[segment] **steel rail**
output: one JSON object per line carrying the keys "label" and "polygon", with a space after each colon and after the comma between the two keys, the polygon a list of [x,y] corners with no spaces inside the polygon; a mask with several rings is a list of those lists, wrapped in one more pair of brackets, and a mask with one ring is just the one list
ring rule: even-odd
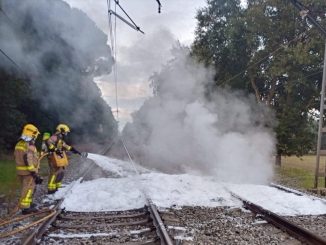
{"label": "steel rail", "polygon": [[5,238],[9,236],[11,236],[24,231],[43,222],[45,221],[54,215],[55,212],[52,212],[43,217],[26,225],[21,226],[23,227],[16,228],[12,230],[9,232],[2,233],[0,234],[0,238]]}
{"label": "steel rail", "polygon": [[[111,227],[128,226],[134,226],[148,224],[150,220],[149,218],[146,218],[144,219],[136,221],[126,222],[111,223],[99,224],[96,225],[97,228],[107,227]],[[72,229],[82,229],[93,228],[94,226],[93,224],[81,225],[68,225],[60,224],[56,224],[52,226],[59,228]]]}
{"label": "steel rail", "polygon": [[68,220],[105,220],[127,218],[133,218],[145,216],[147,215],[147,212],[144,212],[140,213],[133,214],[119,215],[109,215],[103,214],[103,216],[91,216],[87,217],[79,216],[59,216],[59,219]]}
{"label": "steel rail", "polygon": [[60,207],[63,201],[63,199],[61,199],[55,206],[53,210],[55,210],[55,214],[48,219],[44,222],[36,229],[29,235],[21,240],[21,244],[24,245],[32,245],[37,244],[37,243],[41,238],[49,226],[55,221],[57,217],[62,211],[62,210]]}
{"label": "steel rail", "polygon": [[326,199],[320,198],[303,192],[293,189],[289,188],[285,186],[273,183],[268,184],[272,187],[276,188],[289,193],[292,193],[299,196],[304,196],[308,197],[313,200],[318,200],[324,203],[325,205],[326,203]]}
{"label": "steel rail", "polygon": [[173,245],[173,244],[172,240],[167,232],[167,231],[161,218],[156,207],[150,198],[149,200],[148,198],[149,210],[150,214],[153,219],[153,222],[156,228],[157,234],[160,238],[161,240],[161,244],[166,245]]}
{"label": "steel rail", "polygon": [[51,211],[52,210],[47,209],[45,210],[41,210],[40,212],[28,214],[26,215],[21,215],[21,216],[10,219],[4,220],[1,224],[0,222],[0,227],[19,221],[24,220],[31,217],[36,216],[40,214],[44,214],[43,213]]}
{"label": "steel rail", "polygon": [[261,214],[263,219],[264,219],[275,226],[284,231],[295,237],[299,240],[308,244],[315,245],[326,245],[326,241],[324,238],[317,235],[304,228],[299,226],[280,216],[270,211],[265,209],[260,206],[253,203],[239,196],[232,192],[230,192],[232,196],[242,201],[245,208],[246,208],[257,214]]}
{"label": "steel rail", "polygon": [[[61,213],[62,212],[61,205],[64,200],[65,199],[60,199],[53,209],[54,210],[56,210],[54,215],[50,217],[50,218],[46,220],[28,236],[21,239],[21,244],[24,245],[32,245],[37,244],[37,243],[41,238],[47,229],[57,218]],[[92,164],[81,174],[81,182],[82,182],[85,176],[89,171],[94,163],[92,160]],[[70,191],[76,183],[70,187],[68,191]],[[43,154],[40,159],[46,155],[48,154]]]}
{"label": "steel rail", "polygon": [[[50,218],[44,222],[36,229],[29,235],[21,240],[21,244],[24,245],[32,245],[37,244],[37,243],[41,238],[47,229],[57,218],[61,213],[62,212],[61,205],[64,200],[65,199],[60,199],[53,209],[54,210],[56,210],[56,213]],[[82,181],[84,177],[88,172],[90,168],[90,167],[86,169],[81,176],[82,180],[80,181]],[[70,187],[68,191],[70,191],[76,183]]]}

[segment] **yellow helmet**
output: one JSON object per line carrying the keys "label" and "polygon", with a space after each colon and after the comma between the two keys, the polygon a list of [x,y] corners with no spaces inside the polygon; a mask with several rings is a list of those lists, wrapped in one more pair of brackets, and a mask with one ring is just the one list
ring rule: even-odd
{"label": "yellow helmet", "polygon": [[66,134],[70,132],[70,128],[65,124],[60,124],[56,127],[56,131],[61,133]]}
{"label": "yellow helmet", "polygon": [[32,124],[26,124],[23,129],[22,134],[22,138],[26,138],[27,139],[31,138],[32,139],[36,139],[40,133],[36,126],[35,126]]}
{"label": "yellow helmet", "polygon": [[43,135],[42,140],[44,141],[48,140],[51,136],[52,135],[48,132],[44,132]]}

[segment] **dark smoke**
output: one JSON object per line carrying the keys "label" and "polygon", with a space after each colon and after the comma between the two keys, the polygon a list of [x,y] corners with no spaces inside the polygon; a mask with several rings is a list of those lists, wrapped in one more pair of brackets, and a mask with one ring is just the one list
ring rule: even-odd
{"label": "dark smoke", "polygon": [[[16,0],[4,0],[1,5],[0,20],[0,47],[18,64],[15,66],[1,55],[0,64],[1,73],[23,80],[27,84],[26,93],[30,102],[20,105],[20,111],[25,114],[25,121],[33,122],[44,130],[53,129],[57,123],[62,122],[69,124],[73,130],[75,140],[103,142],[114,137],[117,131],[117,126],[109,107],[101,97],[101,92],[93,81],[94,77],[110,73],[113,62],[111,55],[110,48],[107,44],[107,37],[86,14],[76,9],[71,9],[68,4],[60,0],[26,0],[22,1]],[[32,102],[36,105],[31,106]]]}

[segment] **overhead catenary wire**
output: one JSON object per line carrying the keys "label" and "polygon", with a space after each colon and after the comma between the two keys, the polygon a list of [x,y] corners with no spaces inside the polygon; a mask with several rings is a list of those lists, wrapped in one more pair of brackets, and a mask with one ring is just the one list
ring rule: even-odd
{"label": "overhead catenary wire", "polygon": [[[108,20],[110,40],[113,58],[114,58],[113,70],[114,76],[113,75],[115,86],[116,110],[116,119],[119,124],[119,120],[118,93],[118,84],[117,79],[118,81],[117,62],[117,18],[121,19],[122,17],[117,14],[116,15],[117,9],[116,11],[117,5],[129,19],[136,29],[144,34],[136,24],[130,17],[122,7],[119,3],[119,1],[117,0],[113,0],[115,4],[115,11],[112,11],[111,2],[111,0],[107,0],[108,16]],[[139,172],[137,169],[128,149],[123,138],[121,134],[120,133],[120,138],[125,151],[128,156],[130,162],[137,176],[139,176]],[[112,13],[115,17],[114,24],[114,31],[112,26],[113,24],[112,18]],[[143,189],[142,191],[147,200],[148,199],[149,199],[145,191]],[[161,4],[159,0],[156,0],[159,5],[159,13],[161,9]],[[129,25],[132,25],[126,21],[126,20],[122,20]],[[137,181],[139,181],[138,178]]]}
{"label": "overhead catenary wire", "polygon": [[122,7],[119,3],[119,0],[115,0],[113,1],[117,4],[114,6],[118,6],[124,14],[125,14],[135,27],[136,29],[142,32],[138,26],[137,25],[128,14]]}
{"label": "overhead catenary wire", "polygon": [[130,23],[121,16],[114,11],[113,10],[109,10],[109,14],[112,14],[119,18],[119,19],[135,30],[141,32],[142,34],[146,34],[137,26],[135,26]]}
{"label": "overhead catenary wire", "polygon": [[0,48],[0,53],[8,59],[25,77],[26,75],[25,73],[20,66],[8,55]]}
{"label": "overhead catenary wire", "polygon": [[[5,51],[3,51],[0,47],[0,53],[4,56],[19,70],[23,75],[28,77],[26,73],[27,72],[24,72],[22,68],[8,55],[7,55]],[[15,25],[13,21],[11,19],[2,8],[0,4],[0,11],[6,18],[9,23],[14,26]]]}
{"label": "overhead catenary wire", "polygon": [[[126,24],[135,30],[141,32],[143,34],[145,34],[140,28],[132,19],[128,14],[122,7],[121,5],[120,5],[118,0],[113,0],[115,3],[115,11],[114,11],[110,8],[111,4],[111,1],[109,0],[109,2],[108,4],[108,0],[107,0],[108,10],[109,15],[114,15]],[[125,19],[120,15],[117,13],[116,6],[118,6],[124,14],[128,17],[129,21]]]}
{"label": "overhead catenary wire", "polygon": [[[22,73],[24,79],[28,80],[29,76],[30,77],[21,67],[0,48],[0,53],[6,57],[16,68],[18,71]],[[3,9],[1,6],[1,1],[0,4],[0,11],[6,18],[8,23],[9,23],[15,28],[17,28],[16,24],[14,22],[7,14]]]}
{"label": "overhead catenary wire", "polygon": [[[116,103],[116,109],[117,119],[119,119],[119,112],[118,95],[118,83],[117,85],[118,79],[118,64],[119,63],[115,62],[114,76],[115,84]],[[117,21],[117,16],[115,16],[114,27],[114,35],[115,33],[114,41],[114,45],[115,47],[114,52],[114,56],[116,60],[117,54]],[[116,4],[115,6],[115,12],[116,10]]]}
{"label": "overhead catenary wire", "polygon": [[[116,22],[117,24],[116,17],[113,24],[113,22],[112,17],[109,10],[111,9],[111,0],[107,0],[108,14],[109,14],[108,19],[109,17],[109,26],[110,40],[113,58],[114,58],[113,71],[113,76],[115,87],[115,91],[116,111],[116,119],[119,124],[119,117],[118,96],[118,82],[117,61],[117,27]],[[124,150],[125,150],[131,164],[136,174],[139,175],[139,173],[131,156],[123,138],[121,134],[120,133],[120,137]],[[115,4],[115,9],[116,11],[117,1],[114,0]]]}
{"label": "overhead catenary wire", "polygon": [[[304,18],[308,18],[319,31],[326,37],[326,29],[322,26],[311,16],[310,11],[308,8],[298,1],[296,0],[290,0],[290,2],[292,2],[294,6],[300,10],[300,15]],[[250,68],[260,63],[269,57],[274,53],[278,52],[279,50],[283,48],[284,45],[281,44],[280,47],[270,53],[266,56],[260,60],[251,65],[250,65],[245,69],[239,73],[227,80],[222,82],[221,85],[229,82],[236,78],[245,72]],[[287,46],[292,42],[302,37],[302,35],[309,31],[311,29],[308,29],[293,39],[288,42]]]}
{"label": "overhead catenary wire", "polygon": [[[119,112],[118,97],[117,72],[117,51],[116,46],[117,42],[116,27],[117,20],[115,15],[114,23],[114,27],[113,29],[113,24],[112,15],[110,14],[111,6],[111,0],[107,0],[108,15],[109,35],[112,53],[113,59],[114,59],[113,70],[113,77],[115,89],[115,94],[116,112],[115,110],[116,115],[116,119],[119,124]],[[116,9],[116,4],[115,6],[115,11]]]}
{"label": "overhead catenary wire", "polygon": [[[116,119],[119,124],[119,117],[118,110],[119,112],[118,103],[118,91],[117,86],[118,82],[117,81],[118,77],[117,72],[117,36],[116,31],[117,33],[116,24],[116,20],[115,18],[114,29],[113,28],[113,23],[110,12],[111,11],[108,11],[109,17],[109,26],[110,40],[112,47],[112,54],[115,61],[114,65],[113,66],[113,71],[114,75],[113,77],[115,85],[116,91],[115,95],[116,99],[116,109],[117,115],[116,113],[117,118]],[[149,200],[148,196],[138,178],[140,175],[139,171],[138,171],[129,151],[123,137],[120,132],[118,133],[123,147],[128,157],[130,163],[135,172],[136,176],[135,180],[138,184],[140,186],[141,192],[144,196],[147,201]],[[107,4],[108,10],[111,8],[111,0],[107,0]],[[114,1],[117,6],[117,1],[115,0]]]}
{"label": "overhead catenary wire", "polygon": [[326,29],[312,16],[310,12],[311,12],[307,7],[300,2],[296,0],[290,0],[295,7],[300,11],[300,15],[304,18],[310,19],[309,20],[319,31],[326,39]]}
{"label": "overhead catenary wire", "polygon": [[162,5],[160,1],[161,0],[156,0],[158,4],[158,13],[161,13],[161,9]]}
{"label": "overhead catenary wire", "polygon": [[10,18],[6,13],[1,7],[1,4],[0,6],[0,13],[1,11],[3,15],[11,22],[12,22]]}
{"label": "overhead catenary wire", "polygon": [[303,36],[303,35],[307,33],[307,31],[305,31],[301,33],[301,34],[294,38],[289,41],[288,42],[286,45],[280,44],[278,48],[269,53],[265,56],[254,63],[248,66],[243,70],[230,78],[231,79],[226,80],[219,84],[221,85],[225,84],[233,80],[239,76],[247,71],[248,69],[253,67],[261,63],[265,60],[278,52],[284,48],[285,48],[291,44],[293,42],[297,40]]}

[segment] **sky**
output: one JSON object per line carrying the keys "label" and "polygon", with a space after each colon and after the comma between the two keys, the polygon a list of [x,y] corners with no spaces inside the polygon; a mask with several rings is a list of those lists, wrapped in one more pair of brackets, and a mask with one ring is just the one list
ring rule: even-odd
{"label": "sky", "polygon": [[[119,1],[122,7],[145,34],[145,35],[132,29],[121,21],[117,20],[116,33],[117,87],[118,95],[118,103],[119,113],[118,117],[120,130],[126,122],[131,120],[130,114],[138,109],[151,94],[151,88],[149,87],[150,77],[154,72],[160,71],[161,66],[167,62],[171,56],[170,50],[178,40],[181,44],[190,45],[194,39],[194,32],[196,25],[196,21],[195,17],[197,10],[205,6],[206,0],[177,0],[171,1],[161,0],[162,7],[160,15],[158,12],[158,5],[156,0],[144,0],[140,1]],[[71,6],[82,10],[107,34],[109,34],[107,8],[107,4],[106,0],[95,1],[89,0],[65,0]],[[95,79],[102,92],[104,98],[111,107],[116,117],[116,103],[115,82],[113,74]],[[125,18],[125,16],[118,8],[117,13]],[[114,10],[113,0],[112,2],[112,9]]]}

